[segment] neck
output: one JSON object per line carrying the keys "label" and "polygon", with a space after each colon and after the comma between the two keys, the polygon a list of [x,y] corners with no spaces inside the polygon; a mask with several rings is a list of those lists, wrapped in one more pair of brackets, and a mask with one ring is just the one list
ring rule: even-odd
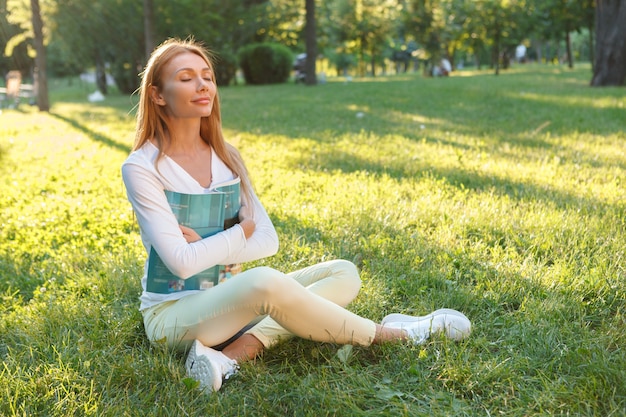
{"label": "neck", "polygon": [[167,151],[170,155],[178,153],[194,153],[201,147],[207,146],[206,145],[200,136],[200,118],[196,119],[182,119],[171,120],[169,125],[170,131],[170,137],[171,141]]}

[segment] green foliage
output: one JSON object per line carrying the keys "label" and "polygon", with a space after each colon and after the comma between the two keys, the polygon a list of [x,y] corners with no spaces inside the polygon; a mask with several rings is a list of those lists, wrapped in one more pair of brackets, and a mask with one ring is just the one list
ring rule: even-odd
{"label": "green foliage", "polygon": [[[0,76],[4,77],[10,70],[18,70],[25,75],[33,64],[33,60],[28,51],[28,44],[22,41],[27,38],[29,33],[25,27],[29,16],[24,11],[23,3],[16,0],[0,0]],[[16,13],[20,18],[15,18]],[[10,9],[12,13],[8,13]]]}
{"label": "green foliage", "polygon": [[129,61],[118,61],[114,62],[110,69],[110,72],[115,81],[116,87],[122,92],[126,94],[131,94],[139,88],[140,80],[139,74],[140,74],[142,70],[139,60],[135,60],[131,58]]}
{"label": "green foliage", "polygon": [[356,59],[354,55],[340,52],[338,53],[331,52],[328,56],[329,61],[332,63],[336,70],[338,75],[342,75],[346,74],[348,70],[352,67],[356,65]]}
{"label": "green foliage", "polygon": [[95,2],[84,0],[57,0],[49,12],[49,16],[46,20],[47,27],[51,34],[53,49],[48,53],[54,61],[54,50],[61,52],[61,56],[57,58],[85,70],[94,66],[104,67],[105,63],[110,64],[111,72],[119,90],[130,95],[138,86],[138,75],[143,65],[144,50],[143,33],[143,25],[141,3],[115,0],[102,0]]}
{"label": "green foliage", "polygon": [[68,49],[68,44],[61,42],[54,41],[47,45],[47,67],[50,75],[57,78],[77,76],[86,70],[84,62],[76,61],[76,56],[70,51]]}
{"label": "green foliage", "polygon": [[[499,55],[505,68],[516,47],[520,42],[529,47],[529,54],[538,58],[549,49],[564,51],[565,34],[587,30],[594,33],[595,1],[547,0],[412,0],[399,2],[394,0],[330,0],[317,3],[316,21],[318,49],[340,72],[349,67],[358,75],[385,73],[392,50],[402,55],[410,44],[416,58],[435,61],[446,55],[454,65],[456,59],[463,57],[469,62],[497,64]],[[48,55],[53,61],[49,67],[53,75],[69,74],[81,69],[103,68],[108,63],[120,90],[129,93],[137,87],[137,76],[147,60],[144,33],[144,6],[151,3],[154,29],[153,40],[157,45],[169,37],[195,37],[222,56],[229,57],[250,42],[270,42],[284,45],[295,51],[304,51],[305,10],[303,1],[285,0],[256,0],[233,2],[214,0],[192,0],[139,2],[130,0],[57,0],[42,2],[46,38],[50,47]],[[29,2],[25,0],[0,0],[0,45],[6,45],[6,52],[11,58],[0,56],[0,73],[6,73],[8,69],[19,68],[25,76],[31,69],[33,54]],[[571,56],[582,56],[585,60],[592,55],[586,42],[576,44]],[[228,58],[226,68],[221,68],[221,85],[229,85],[234,62]],[[617,71],[615,66],[609,66],[608,71]]]}
{"label": "green foliage", "polygon": [[237,58],[234,53],[228,52],[224,52],[217,54],[213,61],[217,85],[220,86],[226,86],[230,85],[231,81],[235,79],[238,66]]}
{"label": "green foliage", "polygon": [[93,416],[249,415],[332,416],[621,415],[626,407],[626,271],[625,267],[626,211],[623,190],[626,167],[623,88],[589,89],[587,67],[565,72],[557,67],[520,66],[498,77],[478,71],[438,80],[409,75],[330,82],[310,89],[289,84],[253,87],[234,86],[220,91],[226,137],[242,151],[258,192],[279,232],[282,247],[276,256],[245,266],[266,265],[288,271],[327,259],[344,258],[358,263],[363,281],[361,293],[348,309],[377,321],[392,311],[418,315],[443,306],[464,310],[475,325],[471,339],[458,344],[436,337],[423,346],[393,345],[353,348],[294,340],[275,346],[228,381],[219,393],[201,396],[185,376],[184,357],[146,341],[137,307],[144,253],[134,218],[124,194],[119,168],[132,145],[134,97],[110,95],[105,103],[85,104],[82,87],[52,82],[52,114],[43,114],[27,107],[0,113],[0,359],[0,415]]}
{"label": "green foliage", "polygon": [[254,85],[283,83],[287,81],[291,73],[293,62],[293,56],[290,50],[286,47],[282,45],[273,43],[255,43],[242,47],[239,52],[239,61],[246,83]]}

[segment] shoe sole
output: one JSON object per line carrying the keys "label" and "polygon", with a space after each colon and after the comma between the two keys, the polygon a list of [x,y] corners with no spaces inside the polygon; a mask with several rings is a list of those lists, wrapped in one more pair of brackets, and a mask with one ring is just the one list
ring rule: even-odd
{"label": "shoe sole", "polygon": [[414,316],[397,313],[390,314],[384,317],[381,323],[383,327],[386,323],[399,322],[404,322],[408,323],[426,320],[432,320],[434,317],[439,315],[454,316],[465,322],[463,328],[453,327],[450,325],[446,326],[446,335],[453,340],[461,340],[469,336],[471,329],[471,322],[464,314],[456,310],[445,308],[436,310],[429,314],[424,316]]}
{"label": "shoe sole", "polygon": [[213,391],[217,391],[221,388],[222,380],[220,372],[217,368],[214,363],[209,360],[206,356],[197,353],[197,344],[200,343],[196,340],[193,344],[186,360],[186,365],[187,375],[200,383],[200,387],[204,390]]}

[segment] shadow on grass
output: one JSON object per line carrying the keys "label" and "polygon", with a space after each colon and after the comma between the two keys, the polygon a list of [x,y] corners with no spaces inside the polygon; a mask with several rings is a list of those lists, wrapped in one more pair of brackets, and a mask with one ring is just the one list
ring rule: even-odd
{"label": "shadow on grass", "polygon": [[82,124],[76,120],[67,117],[56,113],[49,113],[54,117],[62,121],[63,121],[82,132],[90,138],[107,146],[124,152],[128,154],[131,150],[131,146],[118,142],[104,135],[93,130]]}
{"label": "shadow on grass", "polygon": [[[224,126],[239,132],[248,132],[259,135],[280,135],[296,139],[303,137],[326,144],[332,144],[335,138],[367,132],[383,139],[390,135],[400,135],[412,141],[445,145],[464,151],[478,148],[499,153],[503,144],[557,154],[565,152],[575,153],[582,162],[597,165],[596,156],[583,150],[567,149],[556,138],[563,136],[589,134],[597,136],[623,134],[623,97],[612,90],[595,90],[588,87],[587,81],[559,69],[548,67],[535,74],[520,73],[504,74],[499,77],[482,74],[465,77],[452,77],[448,79],[433,79],[400,77],[349,83],[334,82],[312,88],[291,85],[246,87],[223,91],[223,104]],[[614,157],[616,164],[626,170],[626,164]]]}
{"label": "shadow on grass", "polygon": [[[308,154],[288,162],[294,170],[299,169],[316,170],[321,172],[330,171],[338,171],[346,173],[366,172],[378,175],[385,174],[399,181],[409,178],[431,177],[444,182],[460,189],[493,193],[521,201],[532,201],[550,204],[562,209],[591,207],[602,212],[610,208],[624,210],[624,206],[617,204],[608,204],[596,199],[582,196],[578,194],[527,182],[507,179],[493,175],[485,175],[464,167],[460,164],[453,168],[443,168],[430,166],[428,161],[410,161],[411,163],[389,166],[360,157],[352,153],[338,150],[330,147],[318,151],[318,156],[313,162]],[[318,164],[319,159],[324,161],[323,166]]]}

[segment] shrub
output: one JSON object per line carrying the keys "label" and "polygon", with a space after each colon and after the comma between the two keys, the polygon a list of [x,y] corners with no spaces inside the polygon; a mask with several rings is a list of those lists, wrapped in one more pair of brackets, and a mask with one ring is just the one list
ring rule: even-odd
{"label": "shrub", "polygon": [[239,61],[246,83],[251,84],[266,84],[283,83],[287,81],[291,73],[293,58],[291,51],[283,45],[270,43],[256,43],[242,47],[239,52]]}
{"label": "shrub", "polygon": [[217,85],[221,87],[230,85],[231,82],[235,77],[237,69],[237,60],[236,56],[232,53],[228,52],[222,52],[218,54],[217,53],[213,61],[215,72],[216,81]]}
{"label": "shrub", "polygon": [[323,53],[328,59],[335,69],[338,76],[343,76],[348,75],[349,69],[355,67],[357,63],[357,57],[353,54],[348,53],[344,52],[338,52],[331,49],[323,50]]}
{"label": "shrub", "polygon": [[84,71],[84,63],[74,57],[60,41],[51,41],[47,47],[47,67],[50,75],[59,78],[64,77],[77,76]]}
{"label": "shrub", "polygon": [[127,61],[117,60],[116,62],[112,63],[110,68],[111,74],[119,91],[125,94],[131,94],[139,87],[140,83],[139,73],[142,71],[138,59],[135,64]]}

